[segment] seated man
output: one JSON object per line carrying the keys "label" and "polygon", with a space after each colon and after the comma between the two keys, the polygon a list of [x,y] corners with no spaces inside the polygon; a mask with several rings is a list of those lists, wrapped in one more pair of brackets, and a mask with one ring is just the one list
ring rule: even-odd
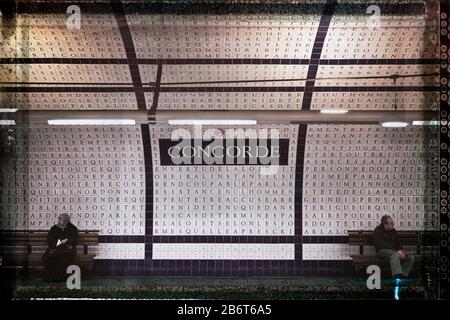
{"label": "seated man", "polygon": [[414,257],[404,251],[402,246],[399,242],[392,217],[388,215],[384,215],[381,220],[381,224],[375,228],[373,236],[373,242],[378,256],[390,262],[391,271],[394,278],[407,278],[412,268],[414,261]]}

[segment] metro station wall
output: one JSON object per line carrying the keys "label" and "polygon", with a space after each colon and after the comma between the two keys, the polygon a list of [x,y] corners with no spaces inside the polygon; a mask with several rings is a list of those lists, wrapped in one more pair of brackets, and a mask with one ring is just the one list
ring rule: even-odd
{"label": "metro station wall", "polygon": [[2,160],[1,229],[50,229],[60,212],[68,212],[79,229],[100,229],[100,244],[97,250],[95,269],[98,273],[135,275],[230,276],[272,276],[340,274],[351,272],[349,250],[345,231],[353,229],[374,229],[383,214],[393,214],[398,230],[435,229],[437,224],[436,187],[432,173],[437,161],[428,154],[429,128],[409,127],[402,129],[388,129],[375,125],[279,125],[280,138],[288,141],[287,160],[274,175],[261,176],[258,165],[163,165],[159,141],[170,137],[171,127],[162,125],[82,127],[32,125],[28,128],[16,127],[16,144],[4,148]]}

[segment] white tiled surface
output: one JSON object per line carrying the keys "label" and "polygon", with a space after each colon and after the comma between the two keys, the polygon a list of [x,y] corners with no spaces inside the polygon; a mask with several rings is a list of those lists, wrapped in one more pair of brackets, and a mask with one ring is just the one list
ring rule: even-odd
{"label": "white tiled surface", "polygon": [[[209,64],[207,65],[164,65],[162,69],[162,77],[161,81],[165,84],[177,82],[203,82],[216,81],[263,80],[274,79],[278,80],[289,79],[305,79],[307,75],[308,65],[258,65],[252,64],[220,65],[217,64],[213,65]],[[287,81],[244,82],[208,84],[182,84],[182,86],[208,87],[213,86],[239,87],[256,86],[260,87],[285,86],[304,86],[306,81]],[[141,70],[146,69],[151,66],[140,66]],[[181,86],[179,83],[173,86]]]}
{"label": "white tiled surface", "polygon": [[[100,230],[100,235],[145,235],[145,178],[141,126],[53,126],[37,124],[30,124],[28,128],[22,127],[16,128],[17,141],[15,147],[16,159],[11,159],[5,164],[2,185],[4,189],[0,206],[0,229],[49,229],[56,222],[58,214],[64,212],[70,214],[72,222],[80,229]],[[19,185],[14,182],[20,179],[25,180]],[[29,142],[22,140],[28,136]]]}
{"label": "white tiled surface", "polygon": [[182,165],[164,166],[160,164],[159,138],[169,139],[173,129],[178,127],[163,125],[156,125],[149,128],[152,141],[154,183],[153,226],[153,235],[228,235],[232,236],[247,235],[283,236],[294,234],[295,168],[297,141],[297,126],[292,125],[279,126],[280,139],[289,139],[288,165],[280,165],[278,172],[272,175],[261,175],[260,171],[262,166],[250,165],[229,165],[225,166],[217,165],[208,166],[196,165]]}
{"label": "white tiled surface", "polygon": [[[158,109],[191,110],[282,110],[300,110],[303,97],[303,92],[162,92],[159,94]],[[145,93],[147,106],[151,106],[150,101],[153,97],[152,93]]]}
{"label": "white tiled surface", "polygon": [[[2,81],[6,81],[31,82],[30,86],[42,86],[42,84],[36,84],[36,82],[73,84],[73,86],[90,86],[97,84],[101,85],[110,84],[115,87],[122,83],[128,84],[128,86],[132,86],[132,83],[129,66],[124,64],[120,65],[108,64],[28,64],[0,65],[0,71],[2,74]],[[84,83],[83,85],[76,83]]]}
{"label": "white tiled surface", "polygon": [[298,16],[292,15],[228,15],[131,15],[127,16],[138,58],[168,59],[181,58],[195,58],[199,59],[212,58],[290,58],[305,59],[310,58],[320,16],[304,15],[300,20]]}
{"label": "white tiled surface", "polygon": [[[428,65],[319,65],[315,83],[316,87],[329,86],[385,86],[389,87],[394,85],[394,81],[388,77],[394,74],[401,75],[410,75],[411,77],[398,78],[395,83],[396,86],[424,86],[439,85],[439,65],[433,65]],[[436,74],[433,76],[421,76],[424,74]],[[368,79],[364,77],[374,77]],[[361,79],[353,79],[355,78],[363,78]],[[419,75],[415,77],[412,75]]]}
{"label": "white tiled surface", "polygon": [[382,215],[392,214],[398,230],[411,230],[436,229],[438,221],[436,197],[436,181],[430,173],[437,172],[436,163],[428,160],[427,152],[430,148],[430,142],[425,137],[427,127],[411,126],[399,129],[386,128],[376,125],[309,125],[307,132],[304,163],[303,186],[303,235],[346,235],[346,230],[363,229],[374,229],[380,222]]}
{"label": "white tiled surface", "polygon": [[200,260],[220,260],[224,259],[229,260],[294,260],[294,244],[229,244],[201,243],[165,244],[153,244],[153,259],[177,259]]}
{"label": "white tiled surface", "polygon": [[302,259],[305,260],[350,260],[352,255],[359,253],[359,247],[355,246],[351,246],[351,247],[347,244],[303,244],[303,254]]}
{"label": "white tiled surface", "polygon": [[16,31],[12,36],[5,37],[6,39],[0,42],[0,57],[60,58],[126,58],[123,42],[114,15],[109,14],[92,14],[84,13],[81,6],[81,22],[82,28],[77,30],[69,30],[66,25],[68,16],[63,12],[60,14],[20,14],[17,16]]}
{"label": "white tiled surface", "polygon": [[98,246],[98,250],[97,254],[94,259],[100,260],[103,259],[145,259],[145,244],[141,243],[100,243]]}
{"label": "white tiled surface", "polygon": [[[118,110],[137,109],[136,96],[134,92],[49,92],[34,92],[30,93],[26,92],[14,93],[2,93],[1,102],[7,105],[11,105],[24,110]],[[147,102],[151,105],[153,98],[153,93],[148,93],[146,97]]]}
{"label": "white tiled surface", "polygon": [[332,109],[361,110],[394,110],[394,104],[397,100],[397,110],[437,110],[439,99],[439,92],[412,91],[402,92],[394,92],[372,91],[370,92],[314,92],[312,97],[311,110]]}
{"label": "white tiled surface", "polygon": [[369,20],[369,15],[342,15],[337,14],[333,15],[327,34],[321,56],[322,59],[352,59],[395,58],[399,59],[406,58],[426,58],[437,57],[438,51],[438,46],[431,41],[431,35],[438,27],[430,25],[430,18],[425,15],[384,15],[381,11],[381,15],[378,28],[371,25],[373,20]]}

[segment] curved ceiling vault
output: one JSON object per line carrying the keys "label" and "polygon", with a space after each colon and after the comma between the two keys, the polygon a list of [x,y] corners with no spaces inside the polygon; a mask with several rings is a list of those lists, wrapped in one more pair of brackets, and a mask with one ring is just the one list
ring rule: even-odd
{"label": "curved ceiling vault", "polygon": [[0,52],[1,103],[3,107],[14,106],[20,110],[80,110],[163,111],[239,110],[290,111],[336,108],[363,111],[393,110],[394,101],[400,111],[432,110],[439,96],[437,26],[431,23],[436,10],[434,2],[402,1],[374,1],[376,18],[364,3],[327,1],[219,1],[167,1],[163,4],[151,1],[100,1],[94,5],[84,1],[79,2],[81,29],[68,29],[67,2],[18,1],[16,7],[1,6],[4,19]]}

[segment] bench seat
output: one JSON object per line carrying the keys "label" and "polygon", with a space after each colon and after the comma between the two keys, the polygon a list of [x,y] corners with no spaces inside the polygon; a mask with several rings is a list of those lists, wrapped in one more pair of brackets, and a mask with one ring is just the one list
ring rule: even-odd
{"label": "bench seat", "polygon": [[[0,230],[0,248],[1,264],[6,267],[29,268],[43,268],[42,256],[47,247],[47,238],[48,230]],[[98,246],[98,240],[99,230],[79,230],[79,238],[77,246],[77,252],[74,263],[75,264],[86,270],[91,270],[93,265],[93,260],[96,255],[92,248]]]}
{"label": "bench seat", "polygon": [[[404,247],[409,247],[414,248],[413,252],[406,250],[408,252],[414,255],[415,261],[413,270],[417,270],[424,266],[425,256],[433,258],[433,256],[436,252],[439,241],[439,234],[435,231],[397,231],[398,236],[400,241]],[[374,254],[365,254],[365,247],[373,247],[372,239],[373,231],[369,230],[352,230],[348,232],[349,246],[359,246],[359,254],[351,255],[354,269],[356,272],[365,271],[368,266],[373,265],[378,265],[382,271],[386,273],[390,271],[390,266],[388,262],[383,260]]]}

